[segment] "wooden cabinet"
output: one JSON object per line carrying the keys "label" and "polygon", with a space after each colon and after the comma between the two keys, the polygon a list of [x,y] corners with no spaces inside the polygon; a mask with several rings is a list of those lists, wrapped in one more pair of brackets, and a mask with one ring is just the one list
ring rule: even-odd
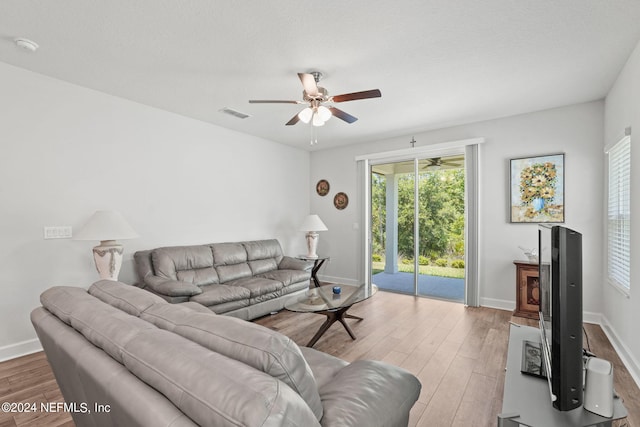
{"label": "wooden cabinet", "polygon": [[514,261],[516,268],[516,309],[513,314],[516,316],[534,319],[538,319],[540,290],[539,287],[539,278],[538,263],[533,263],[526,261]]}

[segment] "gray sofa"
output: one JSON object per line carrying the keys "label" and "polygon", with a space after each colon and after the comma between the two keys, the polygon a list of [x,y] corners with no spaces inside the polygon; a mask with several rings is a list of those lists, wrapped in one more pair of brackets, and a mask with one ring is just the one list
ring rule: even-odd
{"label": "gray sofa", "polygon": [[312,263],[285,256],[277,239],[240,242],[218,243],[202,245],[165,247],[135,252],[134,257],[139,281],[138,285],[160,296],[169,302],[174,303],[189,301],[200,303],[214,312],[250,320],[282,309],[286,300],[293,295],[303,293],[309,286]]}
{"label": "gray sofa", "polygon": [[193,302],[170,304],[153,294],[123,283],[104,280],[95,283],[87,290],[75,287],[52,287],[41,295],[42,306],[31,312],[31,318],[65,400],[70,406],[74,421],[78,427],[89,426],[218,426],[286,426],[290,427],[335,426],[395,427],[407,425],[410,410],[419,396],[421,386],[416,377],[403,369],[381,362],[361,360],[350,363],[309,348],[301,348],[285,336],[256,324],[228,316],[219,316]]}

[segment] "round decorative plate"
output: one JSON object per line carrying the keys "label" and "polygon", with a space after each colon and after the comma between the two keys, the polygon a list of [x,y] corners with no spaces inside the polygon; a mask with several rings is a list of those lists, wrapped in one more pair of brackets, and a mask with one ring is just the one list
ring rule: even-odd
{"label": "round decorative plate", "polygon": [[329,192],[330,186],[327,180],[323,179],[321,181],[320,179],[316,185],[316,189],[317,193],[321,196],[326,196]]}
{"label": "round decorative plate", "polygon": [[334,205],[338,210],[342,210],[346,208],[349,202],[347,194],[344,193],[344,192],[340,192],[335,195],[334,200]]}

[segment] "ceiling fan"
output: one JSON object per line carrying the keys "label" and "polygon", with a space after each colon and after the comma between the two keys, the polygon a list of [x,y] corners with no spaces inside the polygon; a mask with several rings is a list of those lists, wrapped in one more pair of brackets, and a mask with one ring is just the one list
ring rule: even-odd
{"label": "ceiling fan", "polygon": [[297,73],[300,79],[304,88],[302,101],[276,100],[249,100],[249,103],[280,103],[307,104],[309,105],[289,120],[286,125],[294,125],[299,121],[306,123],[311,122],[313,126],[323,126],[325,122],[334,116],[348,123],[356,122],[357,118],[337,108],[330,105],[326,106],[324,104],[338,103],[343,102],[370,98],[381,97],[381,91],[377,89],[331,96],[326,89],[317,85],[322,77],[322,73],[317,71],[313,71],[309,73]]}
{"label": "ceiling fan", "polygon": [[424,159],[430,163],[420,169],[424,169],[423,170],[427,169],[436,170],[443,168],[458,168],[462,166],[462,162],[464,159],[464,157],[450,157],[446,158],[436,157],[434,158]]}

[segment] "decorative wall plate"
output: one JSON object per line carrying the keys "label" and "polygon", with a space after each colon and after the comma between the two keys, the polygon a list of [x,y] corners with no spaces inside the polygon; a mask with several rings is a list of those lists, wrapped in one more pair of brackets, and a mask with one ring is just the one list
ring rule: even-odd
{"label": "decorative wall plate", "polygon": [[323,196],[327,195],[329,193],[330,187],[330,186],[327,180],[323,179],[321,181],[320,179],[316,185],[316,190],[318,194],[318,195]]}
{"label": "decorative wall plate", "polygon": [[340,192],[335,195],[334,200],[334,205],[336,209],[341,210],[345,209],[348,205],[349,202],[347,194],[343,192]]}

